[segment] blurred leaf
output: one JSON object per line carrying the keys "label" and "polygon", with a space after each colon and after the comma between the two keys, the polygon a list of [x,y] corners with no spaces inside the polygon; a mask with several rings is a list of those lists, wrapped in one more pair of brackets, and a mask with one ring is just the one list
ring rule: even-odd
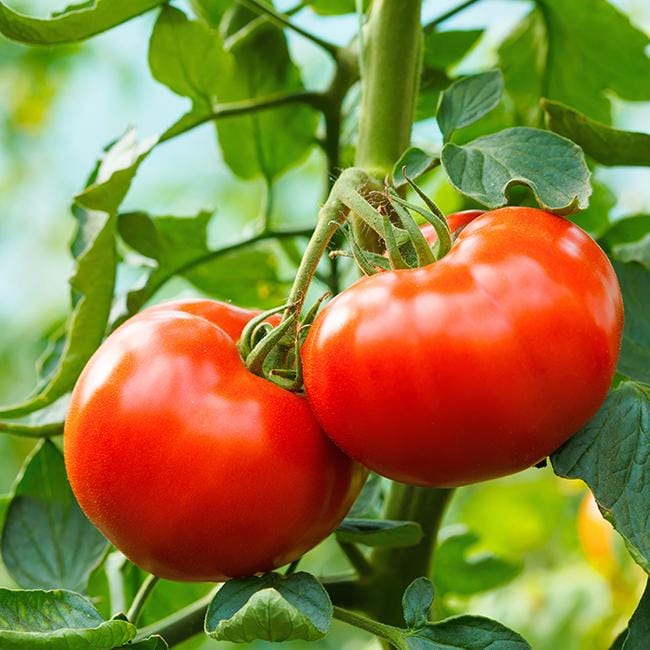
{"label": "blurred leaf", "polygon": [[634,215],[615,222],[601,237],[601,243],[609,250],[610,255],[623,262],[637,262],[643,265],[646,269],[650,270],[650,215]]}
{"label": "blurred leaf", "polygon": [[424,577],[421,577],[414,580],[407,588],[404,593],[402,603],[405,623],[408,628],[419,628],[426,625],[430,614],[430,610],[434,599],[434,587],[430,580]]}
{"label": "blurred leaf", "polygon": [[[217,123],[219,139],[224,159],[233,172],[242,178],[248,179],[261,175],[268,179],[274,178],[290,167],[304,159],[315,143],[315,132],[319,115],[311,108],[296,104],[267,111],[223,120]],[[237,41],[230,50],[232,66],[230,76],[219,77],[217,98],[220,103],[271,96],[283,92],[304,90],[299,70],[290,59],[286,38],[283,31],[267,23],[250,33],[248,37]],[[230,14],[225,37],[230,36],[247,25],[256,15],[239,6],[234,8]]]}
{"label": "blurred leaf", "polygon": [[380,505],[382,493],[382,478],[372,472],[368,477],[361,492],[354,503],[347,516],[354,518],[363,517],[377,512]]}
{"label": "blurred leaf", "polygon": [[[308,5],[317,13],[323,15],[335,15],[356,13],[356,0],[309,0]],[[363,5],[365,11],[370,4],[371,0],[363,0]]]}
{"label": "blurred leaf", "polygon": [[650,80],[650,61],[646,50],[650,40],[643,32],[631,24],[628,17],[605,0],[593,0],[589,2],[567,2],[563,0],[537,0],[538,7],[522,22],[500,47],[499,54],[507,89],[526,123],[537,125],[540,117],[539,98],[544,97],[562,102],[602,122],[610,123],[611,107],[607,91],[612,91],[623,99],[634,101],[650,100],[650,84],[641,80]]}
{"label": "blurred leaf", "polygon": [[627,377],[632,379],[650,383],[650,272],[638,264],[630,263],[614,263],[621,288],[625,310],[623,337],[618,366],[618,371]]}
{"label": "blurred leaf", "polygon": [[105,552],[108,543],[103,537],[89,522],[78,505],[67,480],[63,458],[60,452],[51,442],[45,441],[37,447],[34,453],[28,458],[14,491],[14,495],[8,509],[2,533],[1,547],[5,566],[18,585],[24,588],[64,588],[76,591],[85,590],[90,574]]}
{"label": "blurred leaf", "polygon": [[345,543],[356,543],[372,547],[392,548],[413,546],[418,544],[422,538],[423,533],[419,523],[408,521],[398,521],[351,518],[345,518],[336,531],[337,541]]}
{"label": "blurred leaf", "polygon": [[423,66],[418,92],[418,96],[416,110],[416,121],[426,120],[436,115],[439,103],[441,92],[451,84],[452,80],[445,71],[427,66]]}
{"label": "blurred leaf", "polygon": [[207,24],[213,28],[217,28],[226,10],[232,5],[234,0],[190,0],[190,3],[195,13]]}
{"label": "blurred leaf", "polygon": [[109,29],[162,4],[166,0],[98,0],[91,4],[85,2],[67,9],[53,18],[48,19],[34,18],[17,13],[0,2],[0,33],[10,39],[29,44],[48,45],[67,43],[83,40]]}
{"label": "blurred leaf", "polygon": [[551,457],[553,468],[558,475],[567,478],[579,478],[586,482],[592,491],[603,514],[623,537],[633,557],[647,572],[650,568],[650,540],[647,533],[650,499],[650,388],[633,382],[623,382],[610,393],[596,416],[556,452]]}
{"label": "blurred leaf", "polygon": [[440,591],[468,596],[492,589],[509,582],[521,572],[522,566],[498,557],[491,553],[485,552],[471,554],[471,548],[476,545],[480,537],[461,525],[440,541],[436,551],[436,557],[434,571],[435,584]]}
{"label": "blurred leaf", "polygon": [[640,602],[629,623],[628,628],[624,636],[622,645],[620,646],[622,650],[644,650],[650,647],[650,583],[648,583]]}
{"label": "blurred leaf", "polygon": [[227,299],[236,299],[243,305],[274,303],[283,298],[287,284],[280,279],[277,264],[277,256],[262,243],[263,235],[254,236],[221,249],[211,250],[207,244],[207,228],[212,214],[203,211],[194,217],[155,217],[140,212],[120,215],[118,222],[120,235],[129,246],[143,255],[156,261],[156,265],[148,272],[140,286],[127,295],[127,314],[135,314],[166,281],[175,275],[182,275],[202,290],[216,297]]}
{"label": "blurred leaf", "polygon": [[465,57],[475,45],[483,34],[484,30],[446,31],[426,30],[424,41],[423,62],[425,66],[445,70]]}
{"label": "blurred leaf", "polygon": [[403,174],[403,169],[405,166],[407,174],[413,181],[428,171],[440,164],[440,159],[439,155],[430,154],[416,147],[409,147],[402,155],[398,161],[394,166],[392,174],[394,187],[398,188],[405,185],[407,182]]}
{"label": "blurred leaf", "polygon": [[650,166],[650,134],[615,129],[604,124],[588,118],[579,112],[558,102],[543,99],[541,105],[546,114],[547,128],[576,142],[590,158],[603,165],[614,166]]}
{"label": "blurred leaf", "polygon": [[77,594],[64,590],[48,591],[24,591],[0,589],[0,645],[5,648],[32,650],[36,648],[46,648],[50,650],[111,650],[124,644],[133,639],[136,633],[136,627],[123,620],[115,620],[105,621],[89,601]]}
{"label": "blurred leaf", "polygon": [[610,189],[605,185],[597,181],[592,181],[592,186],[593,192],[589,199],[589,206],[584,210],[570,216],[570,219],[588,233],[594,238],[599,238],[607,231],[611,224],[609,216],[611,211],[616,203],[616,197]]}
{"label": "blurred leaf", "polygon": [[503,93],[503,76],[499,70],[492,71],[463,78],[453,83],[443,92],[437,118],[445,142],[449,141],[454,131],[475,122],[488,113],[498,105]]}
{"label": "blurred leaf", "polygon": [[538,202],[545,209],[562,215],[586,207],[591,190],[589,179],[590,175],[581,149],[569,140],[545,131],[524,127],[514,127],[473,141],[462,147],[449,142],[442,149],[442,164],[451,182],[458,191],[491,208],[501,207],[507,203],[507,191],[513,185],[527,185],[533,191]]}
{"label": "blurred leaf", "polygon": [[439,623],[429,624],[417,630],[404,634],[404,639],[410,650],[484,650],[488,648],[496,650],[530,650],[530,646],[520,635],[491,619],[478,616],[459,616],[444,620]]}
{"label": "blurred leaf", "polygon": [[328,631],[333,613],[331,601],[323,586],[312,576],[302,571],[288,576],[273,574],[228,581],[220,589],[207,610],[205,627],[207,634],[216,640],[222,640],[243,643],[259,639],[277,642],[299,639],[310,641],[322,638]]}

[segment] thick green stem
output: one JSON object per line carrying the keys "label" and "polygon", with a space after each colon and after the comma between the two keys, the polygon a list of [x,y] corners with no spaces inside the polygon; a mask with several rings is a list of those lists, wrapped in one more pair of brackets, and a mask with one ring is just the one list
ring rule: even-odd
{"label": "thick green stem", "polygon": [[341,621],[370,633],[387,642],[399,650],[408,650],[408,645],[402,641],[399,630],[379,622],[375,621],[355,612],[351,611],[335,606],[333,612],[334,618]]}
{"label": "thick green stem", "polygon": [[[373,5],[364,52],[364,68],[362,72],[362,102],[360,120],[359,139],[355,164],[380,182],[391,172],[393,165],[409,144],[412,124],[414,118],[420,71],[422,31],[420,22],[421,0],[376,0]],[[355,218],[353,225],[357,239],[365,248],[377,251],[381,249],[380,240],[374,232],[359,220]]]}
{"label": "thick green stem", "polygon": [[367,592],[371,598],[366,611],[383,622],[393,625],[403,625],[401,597],[406,587],[417,577],[430,575],[433,561],[433,552],[438,531],[445,511],[453,491],[448,489],[431,489],[393,483],[385,506],[384,515],[386,519],[405,520],[415,521],[421,525],[423,532],[423,538],[417,546],[405,548],[387,549],[376,549],[371,560],[375,572],[372,579],[372,587]]}
{"label": "thick green stem", "polygon": [[412,124],[414,118],[420,67],[421,33],[420,17],[421,11],[421,0],[375,0],[369,25],[362,76],[362,101],[358,147],[355,164],[381,180],[391,171],[394,163],[409,144]]}

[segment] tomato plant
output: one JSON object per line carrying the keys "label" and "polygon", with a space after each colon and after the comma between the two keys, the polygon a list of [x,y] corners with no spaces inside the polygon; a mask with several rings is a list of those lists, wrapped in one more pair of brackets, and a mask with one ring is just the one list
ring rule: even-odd
{"label": "tomato plant", "polygon": [[[531,0],[502,4],[479,0],[94,0],[71,3],[0,2],[1,212],[0,361],[0,581],[0,648],[114,648],[206,650],[213,645],[285,643],[318,648],[379,646],[410,650],[503,648],[515,650],[645,650],[650,618],[648,508],[650,501],[650,154],[650,43],[647,4],[621,0]],[[577,510],[585,483],[596,501]]]}

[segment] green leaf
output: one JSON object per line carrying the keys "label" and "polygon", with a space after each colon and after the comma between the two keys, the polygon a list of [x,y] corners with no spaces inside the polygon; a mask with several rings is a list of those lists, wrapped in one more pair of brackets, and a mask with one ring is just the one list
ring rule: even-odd
{"label": "green leaf", "polygon": [[434,572],[434,578],[436,586],[442,593],[451,593],[468,596],[490,590],[511,581],[521,572],[523,566],[502,559],[489,552],[471,553],[472,547],[476,545],[479,540],[479,536],[462,526],[453,528],[440,542],[436,550],[436,558]]}
{"label": "green leaf", "polygon": [[407,176],[414,180],[439,165],[440,161],[439,155],[430,154],[416,147],[409,147],[402,155],[398,161],[394,166],[392,174],[394,187],[398,188],[405,185],[407,182],[403,174],[403,168],[406,167]]}
{"label": "green leaf", "polygon": [[[336,15],[356,13],[356,0],[309,0],[308,5],[317,13],[323,15]],[[364,11],[369,5],[371,0],[363,0]]]}
{"label": "green leaf", "polygon": [[452,82],[452,80],[445,71],[425,65],[422,70],[418,92],[416,111],[416,121],[426,120],[436,115],[439,103],[441,92],[447,88]]}
{"label": "green leaf", "polygon": [[611,91],[620,98],[633,101],[650,100],[650,85],[639,81],[650,78],[650,61],[646,50],[650,40],[643,32],[631,24],[628,17],[605,0],[592,0],[588,2],[567,2],[563,0],[538,0],[538,6],[502,44],[499,54],[507,89],[526,123],[537,125],[540,117],[539,96],[562,102],[597,120],[607,123],[611,122]]}
{"label": "green leaf", "polygon": [[91,573],[105,552],[107,543],[101,534],[90,524],[77,503],[67,480],[63,458],[58,449],[51,442],[43,441],[26,461],[21,475],[15,487],[14,494],[8,509],[2,533],[1,546],[4,563],[9,573],[19,586],[25,588],[51,588],[60,587],[76,591],[84,591]]}
{"label": "green leaf", "polygon": [[130,127],[122,137],[110,146],[104,154],[93,182],[75,197],[75,201],[80,205],[89,210],[101,211],[112,215],[116,213],[130,188],[131,184],[140,165],[149,154],[158,142],[158,138],[149,138],[139,143],[135,130]]}
{"label": "green leaf", "polygon": [[424,577],[421,577],[414,580],[407,588],[404,593],[402,603],[405,622],[408,628],[421,628],[427,624],[434,598],[434,587],[430,580]]}
{"label": "green leaf", "polygon": [[582,147],[585,153],[595,161],[605,166],[650,166],[650,134],[615,129],[600,122],[590,119],[581,113],[561,103],[543,99],[541,103],[542,107],[545,112],[547,128],[570,139]]}
{"label": "green leaf", "polygon": [[73,12],[71,7],[51,19],[34,18],[20,14],[0,2],[0,33],[9,38],[23,43],[41,45],[49,45],[67,43],[83,40],[112,28],[162,4],[166,0],[97,0],[93,3],[81,3]]}
{"label": "green leaf", "polygon": [[646,269],[650,270],[650,215],[634,215],[615,222],[601,237],[601,243],[609,250],[610,255],[623,262],[637,262],[643,265]]}
{"label": "green leaf", "polygon": [[650,383],[650,271],[637,264],[631,263],[627,264],[615,263],[615,267],[621,288],[625,310],[623,337],[618,366],[618,372],[632,379]]}
{"label": "green leaf", "polygon": [[621,647],[624,650],[643,650],[650,647],[650,581],[646,586],[644,593],[638,606],[628,624],[628,629]]}
{"label": "green leaf", "polygon": [[418,523],[409,521],[397,521],[351,518],[345,518],[336,531],[337,540],[344,543],[358,543],[366,546],[392,548],[413,546],[418,544],[422,538],[422,529]]}
{"label": "green leaf", "polygon": [[424,43],[423,62],[425,66],[445,70],[465,57],[478,42],[484,32],[483,30],[445,31],[427,30],[425,34]]}
{"label": "green leaf", "polygon": [[49,591],[24,591],[0,589],[0,646],[6,648],[31,650],[43,648],[49,650],[111,650],[124,644],[133,639],[137,629],[127,621],[116,619],[105,621],[89,601],[78,594],[63,590]]}
{"label": "green leaf", "polygon": [[649,515],[650,491],[650,389],[634,382],[622,382],[608,397],[596,416],[556,452],[551,457],[554,470],[561,477],[582,479],[590,487],[605,517],[623,537],[633,557],[647,572],[650,568],[650,540],[646,525]]}
{"label": "green leaf", "polygon": [[144,213],[139,212],[120,215],[118,222],[119,232],[124,241],[135,250],[156,262],[155,266],[148,271],[140,285],[127,295],[126,314],[131,315],[141,309],[163,284],[175,275],[182,275],[200,289],[215,297],[228,300],[236,298],[240,304],[256,305],[281,302],[288,284],[280,278],[277,257],[269,247],[269,243],[260,241],[261,237],[253,237],[220,249],[210,250],[207,243],[207,230],[211,217],[210,213],[202,212],[194,217],[179,217],[171,216],[153,217]]}
{"label": "green leaf", "polygon": [[203,22],[189,20],[183,12],[170,6],[164,6],[152,32],[149,49],[149,65],[154,78],[167,86],[175,93],[192,99],[196,104],[211,107],[217,91],[217,81],[219,77],[229,73],[223,69],[230,63],[218,35]]}
{"label": "green leaf", "polygon": [[538,202],[544,209],[561,214],[568,214],[578,209],[587,207],[591,188],[589,182],[590,174],[581,149],[569,140],[550,132],[524,127],[514,127],[475,140],[462,147],[449,142],[442,149],[442,164],[451,182],[458,191],[491,208],[501,207],[507,203],[506,191],[513,185],[526,185],[532,190]]}
{"label": "green leaf", "polygon": [[447,619],[439,623],[427,625],[404,636],[410,650],[530,650],[530,645],[519,635],[496,621],[483,617],[466,615]]}
{"label": "green leaf", "polygon": [[442,93],[442,98],[438,112],[437,119],[445,142],[448,142],[454,131],[475,122],[495,108],[499,104],[503,91],[503,77],[499,69],[475,75],[458,80]]}
{"label": "green leaf", "polygon": [[[296,104],[218,121],[217,127],[223,158],[233,172],[242,178],[249,179],[259,176],[272,179],[304,159],[316,142],[315,132],[318,122],[318,115],[311,107]],[[251,32],[248,37],[237,41],[231,48],[232,65],[230,75],[218,76],[217,98],[219,103],[271,96],[283,92],[304,90],[299,69],[291,62],[285,34],[267,22]],[[247,25],[256,15],[238,6],[234,8],[229,20],[226,37],[230,36]]]}
{"label": "green leaf", "polygon": [[190,0],[190,4],[195,13],[208,25],[213,28],[217,28],[226,10],[232,6],[233,0]]}
{"label": "green leaf", "polygon": [[244,643],[259,640],[281,642],[299,639],[309,641],[320,639],[327,633],[331,622],[333,610],[328,594],[319,582],[312,576],[302,571],[288,576],[274,574],[227,581],[218,592],[208,608],[205,626],[207,634],[216,640]]}

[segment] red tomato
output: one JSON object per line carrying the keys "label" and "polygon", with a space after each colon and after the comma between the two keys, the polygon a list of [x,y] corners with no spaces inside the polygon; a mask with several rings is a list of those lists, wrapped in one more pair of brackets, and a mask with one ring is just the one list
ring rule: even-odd
{"label": "red tomato", "polygon": [[296,559],[327,536],[340,522],[361,488],[366,472],[343,454],[323,434],[304,399],[248,372],[234,344],[244,326],[256,313],[208,300],[176,302],[156,306],[128,321],[107,339],[88,363],[74,390],[64,436],[66,465],[71,486],[84,512],[114,545],[139,566],[159,576],[176,580],[218,581],[270,570]]}
{"label": "red tomato", "polygon": [[616,276],[606,256],[588,235],[568,220],[536,209],[510,207],[478,215],[460,234],[449,253],[439,262],[423,268],[391,271],[363,278],[328,304],[316,318],[303,349],[304,380],[308,398],[321,425],[339,447],[368,468],[395,480],[427,486],[456,486],[513,473],[537,463],[563,443],[597,411],[611,384],[619,350],[623,317],[621,295]]}
{"label": "red tomato", "polygon": [[[445,217],[452,233],[454,233],[463,228],[469,223],[477,217],[485,213],[481,210],[468,210],[450,214]],[[428,223],[421,226],[420,229],[429,243],[432,244],[437,241],[437,235],[432,225]]]}

